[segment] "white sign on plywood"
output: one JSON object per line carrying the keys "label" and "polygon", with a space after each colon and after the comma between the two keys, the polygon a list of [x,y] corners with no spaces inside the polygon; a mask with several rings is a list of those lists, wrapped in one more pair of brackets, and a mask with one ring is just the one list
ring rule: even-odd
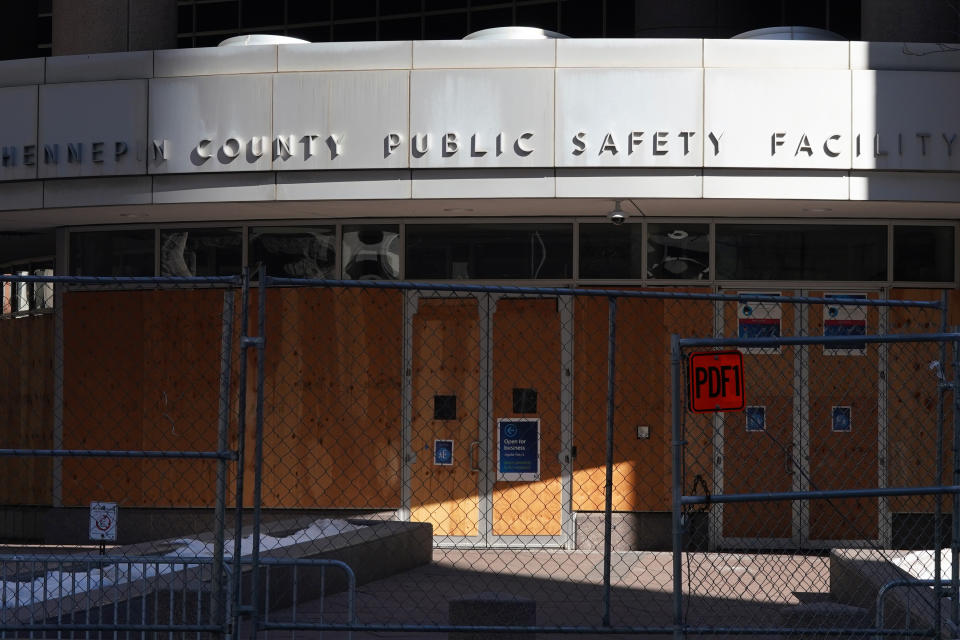
{"label": "white sign on plywood", "polygon": [[117,541],[117,534],[118,508],[116,502],[101,502],[95,501],[90,503],[89,537],[94,541]]}

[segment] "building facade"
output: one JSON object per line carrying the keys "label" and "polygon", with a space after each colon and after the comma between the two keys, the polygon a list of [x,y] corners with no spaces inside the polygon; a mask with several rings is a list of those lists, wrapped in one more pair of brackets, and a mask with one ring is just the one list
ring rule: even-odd
{"label": "building facade", "polygon": [[[948,45],[844,41],[687,38],[414,40],[281,44],[90,53],[0,62],[0,267],[12,274],[99,276],[218,276],[263,266],[269,274],[291,278],[407,280],[713,292],[751,292],[954,300],[957,284],[956,238],[960,196],[959,53]],[[289,491],[274,477],[266,507],[382,510],[432,522],[440,543],[576,545],[578,523],[602,508],[599,405],[582,391],[605,373],[584,355],[604,349],[591,300],[565,304],[537,298],[344,297],[292,288],[279,290],[271,303],[287,310],[274,326],[294,354],[328,370],[312,382],[340,391],[283,405],[264,437],[303,439],[304,415],[346,415],[379,453],[363,470],[347,469],[369,446],[327,460],[326,475]],[[137,391],[146,380],[174,380],[178,363],[145,353],[169,339],[170,327],[144,330],[152,310],[173,318],[213,299],[211,291],[131,293],[7,286],[3,321],[32,323],[59,364],[43,374],[51,415],[31,426],[34,438],[72,448],[118,446],[118,423],[62,409],[107,406],[111,397],[139,398],[116,415],[137,416],[126,445],[158,449],[151,430],[167,414]],[[659,373],[621,416],[624,425],[648,427],[616,463],[624,482],[613,508],[654,530],[638,547],[662,546],[669,508],[669,408],[664,398],[668,334],[729,335],[743,310],[659,301],[631,309],[638,349],[622,366]],[[459,454],[442,511],[410,482],[433,468],[409,453],[442,439],[463,450],[492,438],[492,422],[502,416],[541,420],[545,474],[528,484],[499,489],[489,461]],[[82,462],[64,461],[47,469],[60,483],[35,484],[30,505],[61,510],[90,502],[95,473]],[[130,479],[128,506],[148,509],[204,507],[209,495],[149,490]],[[127,368],[123,384],[90,385],[105,356],[88,346],[124,335],[140,336],[113,353]],[[403,376],[406,359],[437,350],[455,341],[454,361],[478,363],[488,382],[480,383],[474,368],[430,368]],[[770,311],[783,333],[824,331],[820,313]],[[337,387],[348,378],[380,401],[377,411],[358,412],[342,403],[357,390]],[[333,330],[355,336],[347,352],[329,352],[316,337]],[[812,411],[823,390],[814,386],[781,408],[788,423],[798,401]],[[537,496],[534,520],[508,516],[517,496]],[[337,420],[310,426],[312,437],[342,442]],[[874,333],[896,321],[874,310],[864,316],[864,331]],[[850,540],[884,538],[875,513]],[[534,348],[520,349],[509,325],[545,338]],[[177,11],[196,22],[209,3],[180,2]],[[230,29],[184,30],[178,34],[192,44]],[[889,436],[893,419],[873,417],[873,440]],[[551,5],[559,16],[576,3],[512,3],[509,10]],[[849,365],[876,369],[877,385],[885,375],[878,354]],[[290,372],[279,368],[273,383],[278,407]],[[460,418],[443,416],[450,396],[462,398]],[[447,325],[467,327],[467,341],[443,333]],[[733,530],[714,532],[716,540],[752,537]],[[356,492],[332,481],[355,473]],[[427,25],[432,15],[423,6],[409,15]],[[336,18],[317,26],[337,36]],[[297,477],[313,478],[303,456]],[[195,399],[215,414],[215,397]],[[790,538],[780,529],[753,538]],[[232,2],[241,17],[250,3]],[[380,6],[374,30],[387,20]]]}

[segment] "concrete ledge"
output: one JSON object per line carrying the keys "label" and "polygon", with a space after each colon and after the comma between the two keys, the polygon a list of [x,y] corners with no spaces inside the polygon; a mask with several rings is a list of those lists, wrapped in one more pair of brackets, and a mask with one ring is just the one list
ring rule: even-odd
{"label": "concrete ledge", "polygon": [[[190,564],[190,558],[186,558],[163,574],[141,576],[115,584],[107,582],[90,589],[48,597],[34,603],[6,609],[6,621],[11,624],[53,624],[87,623],[129,624],[147,621],[152,624],[210,624],[215,611],[215,586],[211,578],[212,564]],[[261,558],[308,559],[330,559],[342,561],[352,569],[359,585],[432,562],[432,526],[426,523],[366,520],[348,520],[349,524],[364,525],[358,529],[260,552]],[[272,612],[342,590],[348,586],[343,571],[312,566],[295,567],[287,564],[269,566],[263,565],[258,570],[258,590],[254,597]],[[155,541],[111,549],[111,556],[142,557],[149,555],[165,568],[181,559],[162,554],[185,544],[181,538]],[[286,537],[307,527],[315,518],[302,517],[263,523],[261,529],[263,535]],[[27,581],[47,570],[41,563],[28,562],[23,566],[13,561],[6,564],[4,579]],[[83,571],[90,568],[89,549],[73,558],[69,556],[50,556],[69,561],[61,567],[66,571]],[[241,590],[250,593],[254,573],[248,564],[243,570]],[[210,531],[189,537],[196,542],[212,543],[214,534]],[[130,570],[131,565],[120,562],[105,565],[115,571]],[[37,637],[57,637],[57,630],[34,632]],[[137,561],[132,566],[152,567],[151,561]],[[227,531],[227,550],[231,549],[232,532]],[[251,532],[245,527],[242,533],[246,537]]]}
{"label": "concrete ledge", "polygon": [[[897,580],[912,579],[911,575],[889,562],[887,558],[905,553],[894,550],[846,549],[832,549],[830,555],[830,591],[836,602],[867,610],[871,622],[875,620],[877,594],[884,585]],[[884,628],[906,628],[909,619],[909,628],[930,628],[934,627],[935,596],[932,588],[897,588],[889,591],[884,597]],[[943,605],[942,612],[944,637],[949,637],[949,606]],[[909,606],[909,618],[907,612]]]}

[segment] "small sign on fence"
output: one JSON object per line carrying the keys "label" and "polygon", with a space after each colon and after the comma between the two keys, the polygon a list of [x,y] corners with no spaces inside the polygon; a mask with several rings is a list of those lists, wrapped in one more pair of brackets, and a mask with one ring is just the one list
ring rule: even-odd
{"label": "small sign on fence", "polygon": [[709,412],[742,411],[745,406],[744,381],[742,354],[738,351],[692,352],[689,357],[689,406],[691,411],[697,413]]}
{"label": "small sign on fence", "polygon": [[104,542],[117,540],[117,518],[118,512],[117,503],[113,502],[90,502],[90,513],[89,536],[92,541]]}

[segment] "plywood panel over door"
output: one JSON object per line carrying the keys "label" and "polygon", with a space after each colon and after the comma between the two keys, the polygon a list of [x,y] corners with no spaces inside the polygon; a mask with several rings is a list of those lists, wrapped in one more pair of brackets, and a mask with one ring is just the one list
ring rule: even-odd
{"label": "plywood panel over door", "polygon": [[400,507],[402,296],[399,291],[304,288],[287,288],[268,291],[267,331],[266,404],[273,413],[265,425],[265,462],[269,459],[269,475],[264,474],[265,505],[278,507],[391,509]]}
{"label": "plywood panel over door", "polygon": [[[879,423],[878,402],[879,346],[853,342],[848,349],[829,349],[816,345],[807,348],[809,399],[808,437],[809,441],[809,482],[811,490],[830,490],[876,488],[879,484],[878,453]],[[878,499],[812,501],[809,505],[809,536],[811,540],[876,540],[878,536]],[[827,324],[833,323],[837,331],[877,333],[879,313],[877,307],[865,307],[817,304],[806,307],[810,336],[824,335],[825,315]],[[834,430],[834,412],[840,424],[848,412],[850,417],[849,430]],[[834,293],[815,291],[808,294],[817,297]]]}
{"label": "plywood panel over door", "polygon": [[[137,450],[142,448],[142,413],[144,370],[143,298],[147,292],[137,291],[66,292],[63,297],[64,354],[63,445],[69,449],[114,449]],[[124,505],[139,505],[143,503],[143,460],[87,459],[66,458],[63,462],[63,506],[83,506],[94,500],[114,500]]]}
{"label": "plywood panel over door", "polygon": [[[432,523],[434,536],[479,536],[479,472],[473,469],[479,465],[481,357],[485,357],[486,346],[482,344],[478,299],[472,298],[420,298],[412,323],[413,337],[411,383],[411,450],[414,454],[411,470],[411,520]],[[437,464],[434,455],[437,440],[452,441],[452,459],[449,464]],[[436,396],[453,397],[451,413],[435,412]]]}
{"label": "plywood panel over door", "polygon": [[[931,486],[937,484],[936,471],[936,448],[938,389],[935,374],[929,367],[930,362],[942,360],[940,345],[936,343],[909,343],[888,346],[888,372],[885,388],[888,394],[888,425],[887,444],[889,486]],[[889,310],[888,331],[895,334],[939,332],[941,324],[941,312],[937,309],[895,308]],[[906,496],[889,498],[890,511],[902,513],[934,513],[938,499],[946,513],[951,509],[951,501],[948,497],[941,500],[934,496]],[[893,289],[890,294],[891,299],[923,301],[939,301],[943,295],[941,291],[930,289]],[[951,455],[948,435],[943,453],[944,473],[942,480],[945,484],[951,484]],[[960,304],[953,305],[958,296],[951,295],[951,317],[948,321],[948,327],[957,321]],[[950,413],[948,396],[946,433],[950,434],[949,419]],[[947,350],[948,362],[952,361],[952,354]],[[945,375],[952,375],[948,367]]]}
{"label": "plywood panel over door", "polygon": [[[492,494],[493,535],[556,536],[561,534],[562,519],[561,502],[561,464],[559,458],[561,443],[561,327],[557,299],[502,298],[497,300],[493,320],[492,406],[494,419],[490,447],[496,452],[496,419],[509,417],[540,418],[540,480],[531,482],[496,481]],[[537,392],[536,413],[518,413],[513,411],[513,389],[531,389]],[[494,455],[494,470],[499,462]]]}
{"label": "plywood panel over door", "polygon": [[[53,447],[53,314],[0,319],[0,370],[6,371],[5,383],[0,386],[0,421],[4,426],[0,447],[45,449]],[[52,461],[50,458],[5,458],[0,475],[0,503],[9,504],[50,505],[52,500]]]}
{"label": "plywood panel over door", "polygon": [[[670,369],[667,365],[668,352],[663,349],[665,330],[662,299],[619,298],[617,305],[617,332],[614,430],[613,507],[614,511],[666,511],[670,509],[668,430],[662,427],[669,422],[664,417],[664,379]],[[606,442],[608,376],[608,334],[609,302],[606,298],[580,297],[575,300],[575,348],[574,423],[573,443],[576,448],[573,477],[573,510],[578,511],[601,511],[605,508]],[[637,426],[648,426],[648,439],[637,439]]]}
{"label": "plywood panel over door", "polygon": [[[222,328],[223,289],[198,290],[157,290],[143,293],[143,328],[142,445],[144,449],[164,451],[216,451],[219,422],[220,353]],[[216,463],[211,460],[148,460],[142,462],[144,503],[153,506],[211,506],[215,498]]]}
{"label": "plywood panel over door", "polygon": [[[723,490],[725,494],[733,494],[789,491],[793,489],[793,477],[798,471],[794,442],[795,347],[784,346],[770,349],[743,349],[746,406],[763,407],[766,428],[748,431],[747,412],[731,412],[720,414],[723,432]],[[788,500],[755,504],[724,504],[722,537],[737,538],[788,540],[792,539],[794,507]],[[725,302],[724,307],[724,335],[729,337],[753,333],[748,322],[741,331],[737,316],[748,316],[759,324],[770,321],[770,316],[780,315],[779,336],[795,335],[794,308],[776,303],[757,303]]]}

